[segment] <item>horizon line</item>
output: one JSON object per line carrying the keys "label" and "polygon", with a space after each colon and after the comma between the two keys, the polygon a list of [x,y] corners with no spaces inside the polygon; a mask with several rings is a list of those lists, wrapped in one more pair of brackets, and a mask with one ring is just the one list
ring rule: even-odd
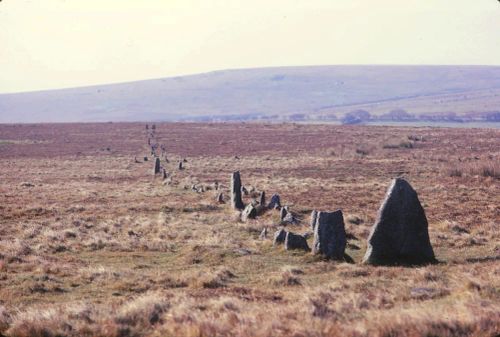
{"label": "horizon line", "polygon": [[154,77],[141,79],[120,81],[103,82],[77,86],[59,87],[44,89],[37,89],[22,91],[10,91],[0,92],[0,95],[9,95],[46,92],[51,91],[58,91],[80,89],[103,86],[107,86],[133,83],[169,79],[173,79],[181,77],[187,77],[196,76],[228,71],[239,71],[265,69],[296,68],[331,67],[500,67],[500,64],[492,65],[494,64],[387,64],[379,63],[377,64],[332,64],[310,65],[296,65],[274,66],[261,66],[253,67],[231,68],[216,69],[207,71],[188,73],[159,77]]}

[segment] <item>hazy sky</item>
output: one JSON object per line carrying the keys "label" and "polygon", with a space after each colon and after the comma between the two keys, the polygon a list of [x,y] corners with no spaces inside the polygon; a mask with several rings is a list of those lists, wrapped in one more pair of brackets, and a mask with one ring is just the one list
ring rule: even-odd
{"label": "hazy sky", "polygon": [[273,66],[351,64],[500,64],[500,4],[498,0],[223,0],[216,1],[175,0],[2,0],[0,4],[0,92],[12,92],[66,87],[163,77],[222,69]]}

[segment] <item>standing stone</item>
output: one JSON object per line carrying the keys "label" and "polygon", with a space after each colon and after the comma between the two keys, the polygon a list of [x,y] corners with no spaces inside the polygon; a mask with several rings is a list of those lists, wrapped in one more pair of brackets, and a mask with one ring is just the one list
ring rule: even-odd
{"label": "standing stone", "polygon": [[273,194],[271,198],[270,202],[268,206],[269,209],[281,208],[280,197],[278,194]]}
{"label": "standing stone", "polygon": [[241,184],[240,173],[241,172],[237,171],[232,173],[231,180],[231,206],[235,209],[240,209],[238,210],[244,209],[244,205],[242,201],[241,194]]}
{"label": "standing stone", "polygon": [[286,206],[284,207],[282,207],[280,211],[280,221],[283,221],[288,213],[288,210]]}
{"label": "standing stone", "polygon": [[259,205],[264,206],[266,203],[265,191],[263,191],[260,193],[259,200]]}
{"label": "standing stone", "polygon": [[321,254],[331,259],[342,260],[344,259],[344,253],[346,245],[346,236],[342,211],[338,210],[333,212],[318,212],[317,217],[314,234],[313,250],[313,254]]}
{"label": "standing stone", "polygon": [[276,246],[285,242],[287,232],[283,229],[279,229],[281,230],[276,231],[274,235],[273,244],[273,246]]}
{"label": "standing stone", "polygon": [[311,212],[310,227],[313,232],[314,232],[317,219],[318,211],[314,210]]}
{"label": "standing stone", "polygon": [[183,162],[181,161],[179,161],[178,168],[179,170],[183,170]]}
{"label": "standing stone", "polygon": [[287,212],[283,219],[282,220],[281,219],[282,223],[297,224],[299,223],[299,220],[296,218],[295,217],[291,211],[290,213],[287,209]]}
{"label": "standing stone", "polygon": [[154,175],[159,174],[160,172],[161,167],[160,164],[160,158],[156,158],[154,168]]}
{"label": "standing stone", "polygon": [[264,227],[259,236],[260,239],[263,240],[267,239],[267,235],[268,231],[267,227]]}
{"label": "standing stone", "polygon": [[245,208],[242,213],[242,220],[247,221],[245,220],[251,219],[255,219],[257,216],[257,209],[252,204],[248,204]]}
{"label": "standing stone", "polygon": [[167,179],[168,178],[168,174],[165,168],[164,167],[162,171],[163,175],[163,179]]}
{"label": "standing stone", "polygon": [[249,194],[248,190],[243,186],[241,188],[241,193],[245,195],[245,196]]}
{"label": "standing stone", "polygon": [[406,264],[423,264],[436,262],[433,250],[430,241],[428,231],[428,224],[424,210],[421,205],[416,192],[407,181],[401,178],[394,179],[379,210],[377,218],[368,239],[368,249],[362,262],[375,265]]}
{"label": "standing stone", "polygon": [[287,232],[285,239],[284,245],[286,250],[301,249],[301,250],[310,251],[310,249],[305,238],[301,235],[298,235],[291,232]]}

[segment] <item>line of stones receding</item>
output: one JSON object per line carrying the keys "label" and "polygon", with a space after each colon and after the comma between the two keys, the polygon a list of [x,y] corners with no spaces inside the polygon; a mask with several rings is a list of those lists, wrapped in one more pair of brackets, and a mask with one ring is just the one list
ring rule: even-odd
{"label": "line of stones receding", "polygon": [[[368,247],[362,263],[376,265],[419,265],[437,262],[429,239],[427,219],[416,192],[407,181],[401,178],[393,179],[379,210],[377,218],[368,239]],[[331,212],[313,210],[311,214],[310,227],[314,234],[312,250],[308,245],[306,235],[300,235],[281,229],[275,233],[273,245],[284,244],[286,250],[301,249],[334,260],[352,260],[345,252],[347,241],[343,214],[341,210]],[[257,210],[254,204],[244,205],[241,194],[241,179],[239,171],[231,174],[231,205],[234,209],[242,211],[242,219],[256,218]],[[280,221],[283,221],[289,216],[289,221],[293,221],[293,214],[285,207],[281,207],[279,195],[275,194],[271,199],[271,203],[266,208],[280,208]],[[265,204],[265,194],[261,194],[260,206]],[[267,227],[262,232],[261,237],[267,237]]]}

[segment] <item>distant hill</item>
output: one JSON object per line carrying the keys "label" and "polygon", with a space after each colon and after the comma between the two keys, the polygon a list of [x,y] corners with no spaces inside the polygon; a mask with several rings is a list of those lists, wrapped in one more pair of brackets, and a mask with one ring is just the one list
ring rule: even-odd
{"label": "distant hill", "polygon": [[0,95],[0,122],[67,122],[156,120],[161,121],[196,120],[319,120],[340,119],[350,112],[364,110],[373,118],[398,118],[403,110],[403,116],[438,118],[472,118],[495,119],[500,110],[500,67],[480,66],[306,66],[216,71],[204,74],[68,89]]}

